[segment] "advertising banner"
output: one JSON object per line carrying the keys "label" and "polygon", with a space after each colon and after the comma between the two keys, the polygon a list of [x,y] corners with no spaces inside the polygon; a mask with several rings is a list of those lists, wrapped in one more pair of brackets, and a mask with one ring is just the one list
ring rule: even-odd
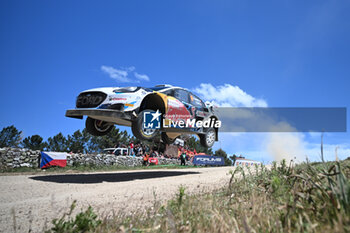
{"label": "advertising banner", "polygon": [[150,159],[148,160],[150,164],[158,165],[158,158],[150,157],[152,158],[148,158]]}
{"label": "advertising banner", "polygon": [[259,165],[262,163],[257,161],[243,160],[236,160],[235,164],[233,165],[238,166],[254,166],[255,164]]}
{"label": "advertising banner", "polygon": [[220,166],[224,166],[225,164],[224,158],[219,156],[200,155],[199,155],[196,155],[193,160],[193,164],[196,165],[209,165]]}

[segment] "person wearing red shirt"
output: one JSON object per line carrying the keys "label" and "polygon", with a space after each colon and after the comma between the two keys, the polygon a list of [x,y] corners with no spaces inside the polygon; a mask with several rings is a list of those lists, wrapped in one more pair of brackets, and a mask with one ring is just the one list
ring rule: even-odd
{"label": "person wearing red shirt", "polygon": [[132,141],[129,146],[130,148],[130,155],[134,155],[134,145]]}

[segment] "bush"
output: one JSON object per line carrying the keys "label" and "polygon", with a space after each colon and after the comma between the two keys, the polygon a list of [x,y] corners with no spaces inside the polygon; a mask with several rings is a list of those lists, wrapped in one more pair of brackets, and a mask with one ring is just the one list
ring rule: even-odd
{"label": "bush", "polygon": [[52,222],[54,226],[53,226],[51,230],[46,232],[54,232],[61,233],[72,232],[76,233],[81,232],[92,232],[101,224],[101,220],[98,220],[96,215],[93,210],[91,206],[89,206],[87,210],[76,215],[75,219],[71,219],[71,215],[75,207],[76,202],[75,200],[71,206],[69,213],[64,214],[60,219],[54,219]]}

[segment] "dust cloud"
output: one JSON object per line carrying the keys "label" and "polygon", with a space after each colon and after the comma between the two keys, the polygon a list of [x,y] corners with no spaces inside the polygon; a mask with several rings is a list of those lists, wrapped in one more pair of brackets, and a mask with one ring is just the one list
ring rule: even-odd
{"label": "dust cloud", "polygon": [[303,135],[299,133],[269,133],[266,144],[266,149],[268,153],[272,156],[275,161],[280,161],[284,159],[288,162],[288,161],[292,160],[298,162],[305,160],[306,156],[305,148],[305,144],[303,139]]}

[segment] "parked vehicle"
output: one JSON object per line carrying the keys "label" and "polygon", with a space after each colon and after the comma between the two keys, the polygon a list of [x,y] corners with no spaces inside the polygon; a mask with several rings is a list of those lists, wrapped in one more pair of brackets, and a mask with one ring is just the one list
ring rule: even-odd
{"label": "parked vehicle", "polygon": [[122,155],[128,155],[128,148],[107,148],[103,150],[104,152],[109,154],[113,154],[117,156]]}

